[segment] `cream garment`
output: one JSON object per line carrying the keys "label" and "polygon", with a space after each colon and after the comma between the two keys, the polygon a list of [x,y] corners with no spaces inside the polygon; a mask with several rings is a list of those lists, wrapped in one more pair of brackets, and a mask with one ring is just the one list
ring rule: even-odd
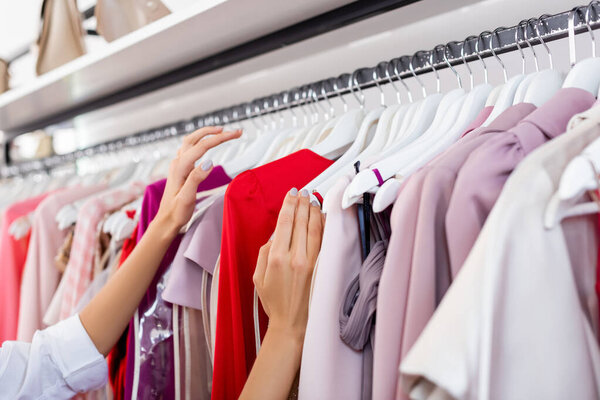
{"label": "cream garment", "polygon": [[536,150],[519,165],[508,181],[462,269],[423,332],[401,365],[401,387],[414,399],[542,399],[549,400],[576,399],[583,400],[600,398],[600,352],[593,326],[597,326],[598,305],[594,289],[597,260],[597,214],[566,219],[554,229],[544,230],[543,219],[546,205],[558,186],[562,172],[568,162],[600,134],[600,108],[596,107],[579,116],[573,129]]}
{"label": "cream garment", "polygon": [[31,343],[10,341],[4,342],[0,348],[0,400],[26,399],[69,399],[76,394],[99,388],[107,383],[108,373],[108,367],[103,357],[96,348],[81,323],[78,315],[75,315],[45,330],[35,332]]}
{"label": "cream garment", "polygon": [[214,368],[214,354],[216,335],[216,319],[217,315],[218,295],[219,280],[220,262],[220,254],[217,259],[211,283],[210,304],[210,350],[211,361]]}
{"label": "cream garment", "polygon": [[352,279],[358,272],[362,264],[358,222],[356,205],[344,210],[341,205],[343,193],[350,181],[349,177],[341,177],[325,196],[324,204],[328,211],[324,229],[322,247],[315,270],[307,325],[303,349],[299,383],[299,398],[309,400],[331,399],[360,400],[362,392],[363,353],[356,351],[343,342],[340,336],[339,312],[344,299],[346,289]]}

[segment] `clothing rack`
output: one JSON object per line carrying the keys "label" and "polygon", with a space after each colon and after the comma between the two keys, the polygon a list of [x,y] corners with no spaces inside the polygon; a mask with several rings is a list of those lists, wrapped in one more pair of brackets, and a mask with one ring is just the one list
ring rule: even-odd
{"label": "clothing rack", "polygon": [[[565,38],[569,36],[569,20],[573,25],[573,32],[577,34],[598,29],[600,25],[600,5],[595,2],[588,6],[581,6],[569,11],[523,20],[518,24],[509,28],[501,27],[491,31],[485,31],[478,35],[436,46],[433,50],[418,51],[412,55],[407,55],[383,62],[373,67],[362,68],[335,78],[330,78],[315,82],[240,104],[206,113],[185,121],[180,121],[63,155],[55,155],[42,159],[4,166],[0,170],[0,178],[4,179],[36,173],[43,173],[63,164],[72,163],[78,159],[120,150],[127,147],[133,147],[189,133],[201,127],[211,125],[232,124],[249,119],[271,114],[321,101],[328,101],[333,97],[351,93],[360,104],[364,105],[364,96],[362,90],[388,83],[393,83],[409,78],[478,60],[495,57],[501,54]],[[575,62],[573,53],[571,55],[571,63]]]}

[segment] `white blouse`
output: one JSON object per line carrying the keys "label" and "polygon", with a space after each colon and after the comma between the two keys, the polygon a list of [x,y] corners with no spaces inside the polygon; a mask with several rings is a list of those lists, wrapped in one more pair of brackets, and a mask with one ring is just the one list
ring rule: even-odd
{"label": "white blouse", "polygon": [[69,399],[76,394],[96,389],[106,384],[108,376],[108,368],[103,356],[99,353],[82,325],[77,314],[44,330],[36,332],[31,343],[8,341],[4,342],[0,348],[0,399]]}

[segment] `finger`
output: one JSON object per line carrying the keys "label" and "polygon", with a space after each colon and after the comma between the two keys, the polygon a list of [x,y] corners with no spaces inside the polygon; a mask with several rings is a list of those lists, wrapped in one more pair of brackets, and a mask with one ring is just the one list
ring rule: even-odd
{"label": "finger", "polygon": [[305,259],[307,252],[307,236],[310,208],[310,204],[307,189],[302,189],[296,210],[293,228],[291,247],[292,252],[297,256],[301,256]]}
{"label": "finger", "polygon": [[219,133],[223,131],[223,126],[207,126],[209,127],[204,127],[195,131],[188,135],[184,137],[182,145],[180,148],[180,150],[182,153],[196,144],[199,140],[208,135],[215,134]]}
{"label": "finger", "polygon": [[203,139],[198,141],[191,147],[182,153],[181,160],[182,171],[180,173],[187,175],[194,167],[195,162],[201,158],[208,150],[227,141],[240,137],[242,133],[241,129],[235,131],[223,132]]}
{"label": "finger", "polygon": [[280,254],[283,254],[288,252],[290,248],[292,232],[296,208],[298,201],[298,192],[296,188],[292,188],[285,198],[282,205],[278,218],[273,238],[272,250]]}
{"label": "finger", "polygon": [[[322,240],[323,230],[323,219],[322,214],[318,205],[312,204],[310,208],[310,212],[308,226],[307,251],[307,257],[313,264],[316,259],[320,250]],[[315,265],[311,265],[312,268]]]}
{"label": "finger", "polygon": [[253,281],[255,286],[258,290],[262,289],[264,282],[265,275],[268,263],[268,257],[271,246],[271,242],[269,241],[264,245],[260,248],[257,261],[256,267],[253,276]]}
{"label": "finger", "polygon": [[193,170],[188,176],[180,190],[178,194],[180,198],[188,200],[191,204],[195,204],[197,190],[199,185],[210,173],[213,168],[213,164],[211,160],[207,160]]}

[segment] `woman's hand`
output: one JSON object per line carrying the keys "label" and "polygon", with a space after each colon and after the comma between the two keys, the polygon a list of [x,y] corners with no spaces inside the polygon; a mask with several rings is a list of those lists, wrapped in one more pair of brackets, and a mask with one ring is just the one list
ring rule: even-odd
{"label": "woman's hand", "polygon": [[253,279],[263,307],[269,318],[269,330],[275,330],[298,339],[303,340],[307,322],[310,290],[312,276],[318,254],[320,250],[323,230],[323,221],[319,206],[309,204],[308,192],[304,190],[298,195],[297,189],[292,189],[285,198],[279,216],[273,239],[263,246],[260,250],[258,260]]}
{"label": "woman's hand", "polygon": [[321,244],[323,229],[323,219],[318,206],[309,204],[308,192],[304,190],[298,195],[297,189],[292,189],[283,202],[273,239],[263,246],[260,251],[253,279],[264,309],[269,317],[269,325],[256,360],[239,399],[283,400],[287,398],[299,370],[304,336],[308,317],[309,299],[312,275]]}
{"label": "woman's hand", "polygon": [[172,230],[177,231],[188,222],[192,215],[196,200],[196,193],[198,186],[211,172],[214,164],[208,159],[195,168],[195,163],[210,149],[224,142],[240,137],[242,130],[223,132],[223,127],[204,127],[185,137],[176,157],[171,163],[165,189],[156,219],[166,224]]}

